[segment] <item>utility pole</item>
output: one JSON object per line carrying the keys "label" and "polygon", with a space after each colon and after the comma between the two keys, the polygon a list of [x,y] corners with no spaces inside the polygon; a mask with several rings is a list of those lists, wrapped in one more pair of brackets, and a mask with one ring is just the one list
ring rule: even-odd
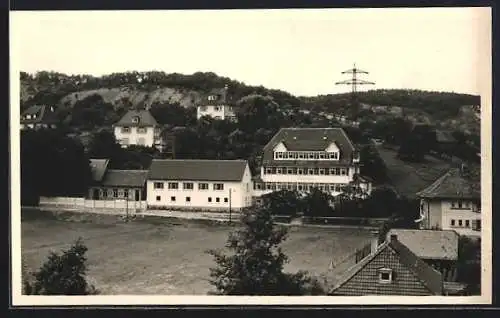
{"label": "utility pole", "polygon": [[230,187],[229,189],[229,223],[233,222],[232,221],[232,202],[231,193],[232,191]]}
{"label": "utility pole", "polygon": [[130,194],[129,191],[129,189],[125,189],[126,192],[127,190],[127,194],[125,202],[126,204],[126,222],[128,222],[128,214],[129,216],[128,209],[128,201],[129,203],[128,199]]}
{"label": "utility pole", "polygon": [[341,81],[334,83],[337,85],[351,85],[351,111],[354,118],[359,114],[359,104],[357,98],[358,85],[374,85],[375,83],[359,79],[357,74],[369,74],[368,72],[361,70],[357,68],[354,62],[353,68],[345,71],[341,72],[341,74],[352,74],[351,78],[347,80]]}

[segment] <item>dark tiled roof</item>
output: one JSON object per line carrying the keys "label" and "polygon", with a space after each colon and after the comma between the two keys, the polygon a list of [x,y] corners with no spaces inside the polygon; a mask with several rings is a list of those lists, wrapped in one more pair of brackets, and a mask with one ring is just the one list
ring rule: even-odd
{"label": "dark tiled roof", "polygon": [[422,259],[439,260],[458,260],[458,242],[459,236],[455,231],[449,230],[423,230],[401,229],[391,229],[387,235],[387,239],[389,239],[391,234],[397,235],[398,240],[406,246],[417,256]]}
{"label": "dark tiled roof", "polygon": [[[154,126],[158,125],[157,122],[150,112],[146,110],[131,110],[126,113],[115,125],[116,126],[132,126],[137,127]],[[134,116],[139,118],[139,122],[134,124],[133,120]]]}
{"label": "dark tiled roof", "polygon": [[324,150],[334,141],[340,151],[340,160],[334,163],[330,161],[303,161],[305,165],[324,166],[331,166],[335,164],[350,164],[355,149],[352,143],[342,128],[281,128],[266,145],[263,150],[263,165],[275,164],[286,165],[299,165],[303,162],[299,160],[283,160],[275,161],[273,155],[273,150],[281,141],[289,151],[320,151]]}
{"label": "dark tiled roof", "polygon": [[[349,269],[330,291],[330,294],[339,294],[336,292],[348,283],[365,268],[380,257],[389,250],[395,253],[400,264],[414,275],[416,281],[421,283],[424,288],[430,293],[434,295],[443,295],[443,280],[441,274],[415,255],[415,254],[399,241],[387,241],[378,246],[376,251]],[[372,273],[364,276],[356,282],[355,286],[357,290],[353,292],[364,295],[374,294],[383,295],[392,295],[397,294],[398,289],[402,289],[400,284],[385,284],[383,289],[378,289],[372,285],[375,283],[374,278],[378,283],[378,278]],[[411,281],[407,282],[406,293],[411,294],[413,288],[416,293],[421,294],[417,287],[413,285]],[[399,280],[406,276],[399,277],[399,273],[395,272],[395,279]],[[391,264],[382,264],[386,267],[391,267]],[[366,285],[366,291],[362,288]],[[343,294],[349,294],[344,290]]]}
{"label": "dark tiled roof", "polygon": [[[216,89],[212,89],[208,94],[204,95],[200,103],[199,102],[199,106],[216,105],[225,105],[234,106],[234,103],[235,104],[231,95],[229,95],[225,88],[218,88]],[[216,99],[214,100],[209,99],[210,96],[216,96]]]}
{"label": "dark tiled roof", "polygon": [[443,279],[441,273],[437,271],[416,255],[407,247],[398,240],[389,242],[389,246],[398,253],[400,261],[408,268],[413,271],[423,284],[432,292],[436,295],[443,295]]}
{"label": "dark tiled roof", "polygon": [[103,181],[102,179],[101,185],[107,187],[143,187],[146,182],[148,171],[146,170],[108,170],[105,175]]}
{"label": "dark tiled roof", "polygon": [[445,198],[454,199],[452,198],[461,199],[479,199],[481,196],[479,190],[480,182],[477,180],[466,178],[462,175],[459,168],[451,169],[426,188],[417,193],[417,196],[424,198]]}
{"label": "dark tiled roof", "polygon": [[247,161],[243,160],[168,160],[156,159],[152,161],[149,172],[149,179],[158,180],[172,180],[227,181],[241,181],[247,166]]}
{"label": "dark tiled roof", "polygon": [[[43,105],[33,105],[24,111],[21,115],[21,123],[24,124],[45,123],[49,124],[56,123],[57,119],[54,111],[50,111],[54,107]],[[28,115],[32,116],[36,114],[36,118],[24,119]]]}
{"label": "dark tiled roof", "polygon": [[90,159],[91,170],[94,182],[101,182],[105,173],[106,173],[107,167],[109,160],[107,159]]}

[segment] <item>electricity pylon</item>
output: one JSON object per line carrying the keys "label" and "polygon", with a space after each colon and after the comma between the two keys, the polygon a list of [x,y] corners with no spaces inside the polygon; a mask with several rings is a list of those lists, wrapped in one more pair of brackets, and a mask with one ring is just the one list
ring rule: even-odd
{"label": "electricity pylon", "polygon": [[360,106],[357,97],[358,85],[374,85],[374,82],[366,81],[358,78],[358,74],[369,74],[368,72],[361,70],[357,68],[354,62],[353,68],[342,72],[341,74],[352,74],[351,78],[347,80],[341,81],[334,83],[337,85],[351,85],[352,88],[351,93],[351,113],[354,118],[359,114],[359,110]]}

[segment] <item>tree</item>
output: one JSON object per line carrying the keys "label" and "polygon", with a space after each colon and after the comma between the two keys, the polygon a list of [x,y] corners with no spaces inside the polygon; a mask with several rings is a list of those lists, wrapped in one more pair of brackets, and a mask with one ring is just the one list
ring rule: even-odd
{"label": "tree", "polygon": [[284,273],[283,268],[288,259],[279,245],[286,239],[287,233],[286,228],[273,223],[271,211],[261,206],[241,213],[242,228],[230,233],[226,247],[234,253],[226,255],[215,249],[207,252],[215,258],[216,267],[210,269],[211,284],[216,288],[216,294],[225,295],[259,295],[263,296],[282,295],[320,295],[325,293],[317,280],[308,276],[306,272],[300,271],[294,274]]}
{"label": "tree", "polygon": [[329,194],[314,187],[303,199],[303,210],[305,216],[313,217],[317,216],[321,217],[328,216],[333,216],[333,210],[331,204],[335,198]]}
{"label": "tree", "polygon": [[265,209],[271,211],[272,215],[277,215],[296,216],[302,209],[302,202],[297,192],[292,191],[283,190],[272,192],[262,197],[263,201],[263,205]]}
{"label": "tree", "polygon": [[467,284],[466,290],[468,294],[476,295],[480,295],[481,291],[481,239],[471,239],[465,236],[461,236],[459,239],[458,250],[457,273],[457,280],[466,284]]}
{"label": "tree", "polygon": [[258,95],[251,95],[243,98],[237,103],[237,110],[236,115],[238,119],[238,122],[242,130],[246,132],[254,132],[260,128],[278,128],[283,121],[283,117],[278,110],[278,104],[270,97]]}
{"label": "tree", "polygon": [[53,252],[49,255],[48,259],[41,267],[38,272],[34,273],[34,283],[27,279],[24,280],[24,293],[30,295],[86,295],[97,294],[97,290],[90,284],[86,281],[86,264],[87,258],[84,256],[88,249],[83,243],[79,238],[69,249],[64,251],[61,255]]}

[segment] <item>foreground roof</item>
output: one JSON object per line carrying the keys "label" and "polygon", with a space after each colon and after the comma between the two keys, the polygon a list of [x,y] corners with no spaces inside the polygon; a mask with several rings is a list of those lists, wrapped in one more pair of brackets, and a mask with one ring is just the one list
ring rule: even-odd
{"label": "foreground roof", "polygon": [[451,169],[426,188],[417,193],[417,196],[424,198],[438,198],[461,199],[478,199],[481,197],[480,190],[480,184],[479,180],[475,180],[464,176],[459,168]]}
{"label": "foreground roof", "polygon": [[108,170],[105,175],[101,183],[102,186],[111,187],[143,187],[146,183],[148,171],[146,170]]}
{"label": "foreground roof", "polygon": [[90,159],[90,163],[93,180],[95,182],[101,182],[103,178],[107,168],[109,161],[108,159]]}
{"label": "foreground roof", "polygon": [[[263,160],[265,164],[273,162],[273,150],[279,143],[283,143],[286,148],[290,151],[320,151],[324,150],[334,141],[340,151],[340,158],[339,163],[350,163],[355,149],[350,139],[342,128],[283,128],[278,131],[266,145],[264,148]],[[280,164],[284,164],[297,163],[294,160],[279,160]],[[330,164],[332,162],[326,161]]]}
{"label": "foreground roof", "polygon": [[391,229],[387,235],[388,240],[391,235],[397,235],[397,239],[409,249],[418,257],[422,259],[443,260],[458,260],[458,246],[459,236],[455,231],[449,230],[423,230],[401,229]]}
{"label": "foreground roof", "polygon": [[204,181],[241,181],[247,166],[247,161],[243,160],[190,160],[158,159],[154,159],[151,164],[148,178],[155,180],[181,180]]}
{"label": "foreground roof", "polygon": [[[129,110],[114,126],[133,126],[137,127],[154,126],[158,125],[155,119],[148,110]],[[137,116],[139,120],[137,123],[132,120]]]}
{"label": "foreground roof", "polygon": [[[377,250],[349,269],[331,290],[329,294],[335,294],[335,292],[354,278],[360,271],[366,267],[380,255],[385,251],[389,251],[395,254],[402,265],[414,275],[431,294],[438,295],[443,295],[443,281],[441,273],[436,270],[422,260],[407,247],[396,239],[392,241],[386,241],[379,246]],[[389,284],[385,285],[383,290],[370,289],[373,278],[372,274],[368,276],[360,276],[360,280],[355,285],[356,290],[352,292],[360,295],[377,294],[384,295],[391,294],[395,294],[396,290],[391,291],[391,289],[397,289],[399,284]]]}

